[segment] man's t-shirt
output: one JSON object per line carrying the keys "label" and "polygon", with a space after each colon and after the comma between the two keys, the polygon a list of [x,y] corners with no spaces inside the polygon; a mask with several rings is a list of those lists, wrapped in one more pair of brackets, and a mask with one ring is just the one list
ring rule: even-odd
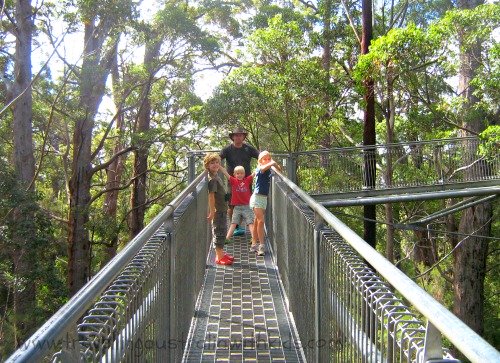
{"label": "man's t-shirt", "polygon": [[227,211],[227,204],[225,200],[226,189],[225,188],[222,181],[218,175],[213,177],[209,175],[208,178],[208,193],[215,193],[215,208],[217,212],[223,212]]}
{"label": "man's t-shirt", "polygon": [[259,154],[258,150],[252,146],[245,143],[239,148],[235,147],[233,143],[223,148],[220,154],[221,159],[226,159],[227,165],[227,170],[230,175],[232,175],[236,166],[240,165],[244,167],[245,171],[245,176],[251,175],[251,168],[250,164],[251,158],[257,159]]}
{"label": "man's t-shirt", "polygon": [[231,205],[249,205],[251,194],[251,185],[253,178],[252,174],[244,178],[240,181],[235,177],[231,176],[229,180],[230,185],[232,190],[231,201]]}

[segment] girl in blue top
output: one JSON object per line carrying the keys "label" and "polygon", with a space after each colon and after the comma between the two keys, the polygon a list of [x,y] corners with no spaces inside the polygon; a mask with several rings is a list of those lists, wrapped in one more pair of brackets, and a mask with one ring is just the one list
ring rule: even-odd
{"label": "girl in blue top", "polygon": [[255,215],[255,220],[253,226],[254,231],[253,236],[257,237],[257,241],[252,239],[252,244],[250,250],[252,252],[257,252],[258,256],[263,256],[265,252],[264,246],[265,240],[264,221],[265,223],[265,212],[267,205],[267,197],[269,193],[271,174],[270,168],[274,166],[279,170],[281,170],[280,166],[272,159],[270,153],[267,151],[263,151],[259,154],[258,161],[258,166],[255,175],[255,188],[250,200],[250,206],[253,210]]}

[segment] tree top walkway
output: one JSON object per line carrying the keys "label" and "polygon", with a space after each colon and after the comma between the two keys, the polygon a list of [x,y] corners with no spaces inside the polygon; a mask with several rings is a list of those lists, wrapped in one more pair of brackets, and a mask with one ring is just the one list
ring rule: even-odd
{"label": "tree top walkway", "polygon": [[[210,251],[209,228],[206,217],[208,193],[205,174],[201,173],[106,266],[9,358],[8,362],[62,361],[152,361],[158,362],[225,361],[394,362],[456,362],[442,343],[443,336],[472,362],[499,362],[500,353],[492,347],[375,250],[361,238],[285,175],[275,170],[266,220],[268,245],[272,253],[263,258],[249,255],[244,237],[231,247],[239,262],[230,267],[214,266]],[[488,169],[487,177],[498,187],[498,158],[479,157]],[[251,345],[232,346],[239,339]],[[308,180],[304,175],[298,181]]]}

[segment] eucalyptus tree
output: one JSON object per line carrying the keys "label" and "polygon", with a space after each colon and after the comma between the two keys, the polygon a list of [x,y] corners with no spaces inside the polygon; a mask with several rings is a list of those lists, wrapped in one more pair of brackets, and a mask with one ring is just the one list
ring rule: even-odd
{"label": "eucalyptus tree", "polygon": [[[2,2],[2,15],[6,15],[6,20],[1,19],[4,27],[15,40],[15,50],[9,59],[4,59],[4,69],[5,105],[0,112],[0,117],[5,120],[4,116],[11,108],[12,112],[12,159],[15,174],[21,190],[28,194],[35,191],[35,161],[33,139],[33,133],[32,64],[31,56],[33,35],[35,30],[35,15],[32,7],[31,0],[17,0],[14,7],[7,6]],[[36,238],[36,227],[34,223],[34,210],[33,201],[29,198],[13,208],[9,218],[15,222],[9,227],[13,228],[10,260],[13,266],[13,271],[16,281],[13,289],[14,329],[16,338],[15,345],[19,343],[18,339],[22,339],[32,327],[29,317],[36,305],[36,290],[28,287],[28,282],[36,265],[37,248],[31,245],[30,241]]]}
{"label": "eucalyptus tree", "polygon": [[[374,80],[369,76],[363,80],[364,90],[364,115],[363,138],[363,146],[367,147],[364,150],[364,161],[363,186],[369,189],[375,188],[376,169],[375,164],[375,149],[368,146],[374,146],[376,142],[375,121],[375,105]],[[368,54],[370,45],[373,37],[372,9],[373,5],[372,0],[362,0],[362,29],[361,54]],[[364,238],[374,249],[376,245],[376,205],[366,205],[363,207],[364,225]]]}
{"label": "eucalyptus tree", "polygon": [[[470,236],[467,240],[454,246],[454,273],[453,277],[454,301],[454,313],[479,334],[483,334],[484,320],[484,284],[488,251],[492,220],[492,202],[488,201],[467,209],[463,212],[459,225],[459,232]],[[453,18],[458,37],[459,55],[458,94],[462,101],[460,120],[465,130],[464,135],[478,135],[485,130],[488,125],[486,110],[480,105],[481,101],[476,90],[476,86],[473,81],[478,75],[483,57],[483,41],[490,37],[484,35],[486,30],[484,26],[477,28],[471,23],[472,11],[485,2],[478,0],[459,0],[457,4],[463,11]],[[473,160],[468,160],[471,164],[465,172],[465,178],[481,173],[480,177],[487,177],[490,171],[485,161],[478,161],[483,164],[483,168],[473,168]],[[497,2],[493,11],[497,10],[496,27],[500,18],[500,6]],[[476,150],[471,150],[473,156]]]}
{"label": "eucalyptus tree", "polygon": [[81,68],[75,71],[77,75],[79,100],[73,133],[71,176],[69,182],[70,203],[68,245],[68,282],[70,294],[76,293],[88,280],[91,276],[91,252],[89,235],[86,224],[89,220],[89,210],[92,198],[91,193],[92,176],[98,171],[104,169],[113,160],[94,166],[92,164],[99,152],[102,144],[92,151],[92,144],[95,119],[105,91],[106,81],[109,75],[120,34],[126,21],[134,16],[135,3],[131,1],[94,1],[90,0],[78,2],[78,11],[75,15],[80,17],[84,29],[83,52]]}
{"label": "eucalyptus tree", "polygon": [[325,112],[324,106],[319,105],[325,94],[332,94],[334,89],[329,82],[321,65],[321,58],[309,57],[312,51],[300,25],[294,21],[285,22],[280,14],[269,20],[268,28],[259,28],[248,37],[249,41],[246,52],[249,58],[242,66],[232,72],[216,91],[213,98],[208,101],[206,108],[207,117],[213,123],[226,124],[236,119],[250,131],[252,140],[258,148],[271,148],[291,152],[301,150],[315,142],[310,139],[316,129],[319,120]]}
{"label": "eucalyptus tree", "polygon": [[[122,182],[124,171],[125,155],[121,154],[113,160],[106,169],[106,178],[105,187],[106,193],[103,208],[103,218],[108,232],[103,239],[105,247],[104,255],[101,262],[103,266],[112,259],[116,254],[119,240],[119,228],[117,225],[117,216],[119,193],[123,187]],[[115,140],[112,149],[111,155],[119,154],[120,150],[124,149],[126,145],[125,134],[125,105],[126,93],[122,86],[122,82],[118,65],[118,51],[113,58],[113,64],[111,68],[111,72],[113,92],[112,93],[116,111],[116,125],[114,134]]]}
{"label": "eucalyptus tree", "polygon": [[[406,134],[415,139],[425,139],[452,135],[475,134],[491,138],[492,143],[496,142],[494,121],[499,107],[490,101],[496,98],[491,79],[497,79],[498,68],[494,67],[498,59],[497,44],[492,34],[499,21],[500,7],[495,4],[479,6],[473,9],[450,11],[441,19],[424,28],[411,24],[401,29],[393,29],[375,41],[368,56],[361,57],[357,71],[374,76],[379,97],[385,93],[390,106],[387,110],[392,116],[386,116],[391,122],[386,128],[395,128],[396,135]],[[484,292],[484,283],[488,250],[488,238],[491,234],[491,206],[481,205],[462,213],[459,225],[453,216],[447,218],[447,231],[469,237],[459,241],[455,234],[448,238],[454,256],[453,269],[439,268],[444,279],[450,283],[455,294],[454,309],[457,315],[477,331],[482,332]],[[432,255],[420,260],[433,267],[440,256]],[[456,94],[449,80],[456,76],[461,80]],[[478,171],[473,168],[472,160],[467,172]],[[486,164],[482,170],[489,172]],[[446,175],[456,172],[451,169]],[[488,163],[484,159],[479,163]],[[476,152],[471,149],[471,156]]]}
{"label": "eucalyptus tree", "polygon": [[[148,166],[148,157],[151,145],[158,144],[160,136],[166,131],[168,125],[172,127],[168,132],[172,140],[163,146],[167,154],[174,151],[174,140],[180,136],[189,125],[189,109],[202,102],[194,94],[194,80],[193,76],[196,71],[196,61],[200,59],[211,60],[219,50],[219,43],[217,38],[201,28],[203,22],[199,23],[198,20],[215,9],[191,6],[187,3],[180,3],[176,1],[167,1],[155,15],[151,22],[139,24],[137,38],[145,43],[145,51],[142,66],[142,74],[136,78],[141,87],[133,130],[134,134],[133,142],[136,147],[134,165],[129,226],[131,236],[135,236],[144,227],[144,217],[148,206],[154,199],[148,200],[147,191],[148,178],[152,165]],[[155,130],[151,130],[152,117],[157,125]],[[179,170],[171,169],[170,173],[180,175]],[[169,168],[176,167],[170,163]]]}

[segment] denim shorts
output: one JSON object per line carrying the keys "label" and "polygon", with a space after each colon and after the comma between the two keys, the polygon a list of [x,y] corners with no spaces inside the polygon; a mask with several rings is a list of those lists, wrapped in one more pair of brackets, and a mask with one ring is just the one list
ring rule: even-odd
{"label": "denim shorts", "polygon": [[250,199],[250,208],[258,208],[263,209],[265,210],[267,206],[267,196],[259,194],[252,194],[251,198]]}
{"label": "denim shorts", "polygon": [[249,205],[237,205],[235,206],[234,206],[231,223],[234,224],[239,224],[241,220],[243,220],[245,224],[253,224],[254,220],[255,217],[253,212]]}

